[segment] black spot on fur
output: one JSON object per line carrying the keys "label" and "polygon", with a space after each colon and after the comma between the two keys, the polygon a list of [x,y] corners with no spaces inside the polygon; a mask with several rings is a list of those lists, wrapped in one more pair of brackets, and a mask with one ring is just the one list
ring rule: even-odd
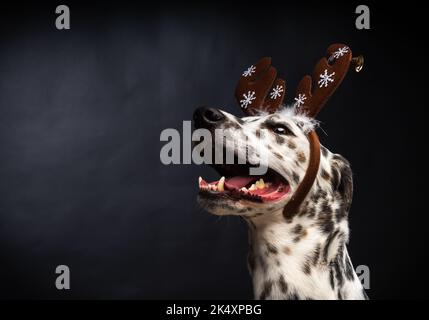
{"label": "black spot on fur", "polygon": [[312,264],[312,265],[316,266],[319,260],[320,255],[321,251],[321,246],[319,243],[313,253]]}
{"label": "black spot on fur", "polygon": [[331,261],[328,261],[328,254],[329,248],[335,238],[339,233],[339,230],[336,230],[336,231],[330,234],[327,239],[326,242],[323,252],[323,257],[325,262],[329,263]]}
{"label": "black spot on fur", "polygon": [[355,280],[354,279],[354,271],[349,257],[348,255],[346,259],[345,274],[347,279],[351,281]]}
{"label": "black spot on fur", "polygon": [[298,184],[300,180],[300,176],[295,172],[293,172],[292,175],[292,177],[295,183]]}
{"label": "black spot on fur", "polygon": [[279,279],[279,287],[282,292],[282,293],[286,294],[288,289],[287,283],[286,282],[282,274]]}
{"label": "black spot on fur", "polygon": [[316,190],[311,196],[310,198],[313,203],[315,204],[317,203],[319,199],[325,199],[326,201],[327,193],[327,192],[321,189],[320,186],[316,189]]}
{"label": "black spot on fur", "polygon": [[300,151],[298,151],[297,154],[297,158],[300,163],[304,163],[306,160],[306,158],[304,152]]}
{"label": "black spot on fur", "polygon": [[266,244],[268,252],[270,252],[272,254],[276,255],[278,252],[277,248],[272,244],[268,242]]}
{"label": "black spot on fur", "polygon": [[287,255],[291,255],[291,249],[287,246],[286,245],[283,249],[283,252]]}
{"label": "black spot on fur", "polygon": [[347,209],[346,211],[341,205],[339,209],[338,207],[335,211],[335,216],[336,220],[338,223],[340,222],[347,217]]}
{"label": "black spot on fur", "polygon": [[320,191],[321,190],[314,192],[311,196],[310,198],[313,203],[316,204],[321,196]]}
{"label": "black spot on fur", "polygon": [[313,218],[316,214],[316,210],[314,206],[312,206],[308,208],[307,213],[307,214],[309,218]]}
{"label": "black spot on fur", "polygon": [[332,179],[331,181],[333,190],[335,193],[335,198],[340,201],[340,210],[336,211],[336,217],[337,221],[340,221],[347,216],[351,205],[353,193],[353,185],[352,172],[350,167],[348,161],[339,155],[334,155],[335,161],[332,161]]}
{"label": "black spot on fur", "polygon": [[277,143],[280,144],[284,144],[285,142],[285,138],[281,136],[277,135],[275,137]]}
{"label": "black spot on fur", "polygon": [[310,275],[311,273],[311,264],[312,258],[311,256],[307,256],[304,262],[303,266],[303,270],[305,274]]}
{"label": "black spot on fur", "polygon": [[322,169],[321,174],[322,178],[329,181],[330,180],[330,176],[328,172],[324,169]]}
{"label": "black spot on fur", "polygon": [[321,206],[321,212],[325,214],[332,214],[332,208],[328,200],[324,200]]}
{"label": "black spot on fur", "polygon": [[271,130],[272,128],[273,122],[269,120],[268,120],[264,122],[259,125],[260,128],[266,130]]}
{"label": "black spot on fur", "polygon": [[271,281],[267,281],[264,285],[263,291],[262,291],[260,296],[260,300],[264,300],[270,295],[272,288],[272,283]]}
{"label": "black spot on fur", "polygon": [[328,150],[323,146],[321,146],[322,155],[325,157],[329,156],[328,155]]}
{"label": "black spot on fur", "polygon": [[293,293],[287,298],[290,300],[300,300],[300,298],[297,293]]}
{"label": "black spot on fur", "polygon": [[300,237],[298,236],[294,238],[293,241],[295,243],[299,242],[300,241]]}
{"label": "black spot on fur", "polygon": [[335,285],[334,272],[332,268],[331,267],[329,275],[330,277],[330,284],[332,289],[335,290]]}
{"label": "black spot on fur", "polygon": [[317,220],[317,222],[320,228],[324,233],[329,234],[333,231],[334,225],[333,221],[332,220],[332,216],[333,214],[332,209],[327,200],[325,200],[322,205]]}
{"label": "black spot on fur", "polygon": [[341,172],[341,176],[339,184],[337,188],[337,190],[342,196],[344,200],[344,203],[347,204],[347,207],[351,207],[350,206],[352,200],[353,188],[352,174],[351,170],[349,166],[346,166],[342,168]]}
{"label": "black spot on fur", "polygon": [[[346,179],[347,180],[351,180],[352,178],[352,174],[349,163],[345,158],[340,155],[337,154],[333,156],[332,166],[338,171],[337,174],[345,177]],[[340,188],[339,184],[342,182],[338,180],[336,185],[335,183],[336,189]],[[344,181],[346,185],[348,181]]]}
{"label": "black spot on fur", "polygon": [[344,276],[342,272],[341,264],[341,260],[337,258],[338,259],[335,259],[333,263],[333,267],[335,271],[335,277],[337,281],[338,287],[341,288],[344,284]]}
{"label": "black spot on fur", "polygon": [[292,232],[296,234],[300,234],[302,232],[303,228],[301,224],[297,224],[293,229]]}
{"label": "black spot on fur", "polygon": [[339,173],[337,169],[333,167],[332,174],[332,183],[331,181],[333,188],[333,190],[336,190],[339,184],[340,176],[339,178]]}
{"label": "black spot on fur", "polygon": [[277,152],[273,152],[274,156],[276,156],[278,159],[283,160],[284,158],[281,154]]}
{"label": "black spot on fur", "polygon": [[296,225],[292,231],[294,233],[298,235],[292,240],[296,243],[297,242],[298,242],[307,235],[307,230],[306,230],[299,224],[297,225]]}

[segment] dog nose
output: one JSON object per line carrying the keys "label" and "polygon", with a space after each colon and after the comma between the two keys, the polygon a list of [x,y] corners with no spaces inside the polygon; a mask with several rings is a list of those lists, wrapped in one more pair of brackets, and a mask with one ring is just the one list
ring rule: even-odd
{"label": "dog nose", "polygon": [[219,110],[214,108],[209,108],[201,107],[197,109],[196,109],[193,116],[195,128],[204,128],[209,126],[213,126],[219,123],[225,119],[225,117],[223,113]]}

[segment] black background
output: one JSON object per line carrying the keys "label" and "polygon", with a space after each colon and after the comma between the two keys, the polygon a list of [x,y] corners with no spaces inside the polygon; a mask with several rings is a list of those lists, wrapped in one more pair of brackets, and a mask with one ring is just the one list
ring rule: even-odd
{"label": "black background", "polygon": [[[193,109],[202,105],[215,106],[239,115],[233,96],[236,81],[244,68],[266,55],[270,55],[292,93],[303,74],[310,72],[330,43],[343,42],[365,57],[364,71],[358,74],[350,73],[318,118],[327,136],[320,130],[321,142],[331,150],[342,154],[351,162],[355,180],[355,194],[350,217],[351,237],[349,249],[354,265],[368,265],[371,272],[371,289],[367,291],[371,299],[408,298],[427,298],[426,245],[428,223],[425,194],[426,103],[423,99],[427,59],[420,33],[426,20],[422,10],[410,2],[400,5],[367,3],[371,10],[371,31],[355,29],[355,8],[359,3],[342,4],[330,1],[325,3],[241,2],[233,4],[214,3],[152,4],[121,1],[80,3],[67,1],[71,11],[71,30],[60,31],[55,28],[55,7],[63,2],[38,4],[0,5],[0,298],[180,298],[209,299],[252,298],[251,282],[246,267],[247,227],[238,217],[212,217],[196,206],[197,176],[215,177],[209,168],[192,165],[163,166],[159,160],[160,132],[166,128],[181,128],[182,120],[191,120]],[[55,266],[67,264],[71,270],[71,291],[55,290]]]}

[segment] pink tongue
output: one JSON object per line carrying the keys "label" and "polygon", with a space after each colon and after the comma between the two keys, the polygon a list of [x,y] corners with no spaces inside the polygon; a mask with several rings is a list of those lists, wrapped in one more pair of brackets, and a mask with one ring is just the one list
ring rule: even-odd
{"label": "pink tongue", "polygon": [[240,189],[245,186],[252,182],[257,180],[257,178],[256,177],[242,176],[237,176],[225,180],[225,187],[228,189]]}

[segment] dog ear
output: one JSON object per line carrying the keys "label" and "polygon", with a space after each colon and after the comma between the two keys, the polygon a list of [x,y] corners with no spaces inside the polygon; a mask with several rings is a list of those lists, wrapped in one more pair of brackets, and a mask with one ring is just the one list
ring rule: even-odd
{"label": "dog ear", "polygon": [[342,199],[343,208],[346,212],[343,214],[347,214],[351,205],[353,194],[353,182],[352,171],[349,162],[343,157],[341,155],[335,154],[331,160],[332,178],[332,188],[334,193]]}

